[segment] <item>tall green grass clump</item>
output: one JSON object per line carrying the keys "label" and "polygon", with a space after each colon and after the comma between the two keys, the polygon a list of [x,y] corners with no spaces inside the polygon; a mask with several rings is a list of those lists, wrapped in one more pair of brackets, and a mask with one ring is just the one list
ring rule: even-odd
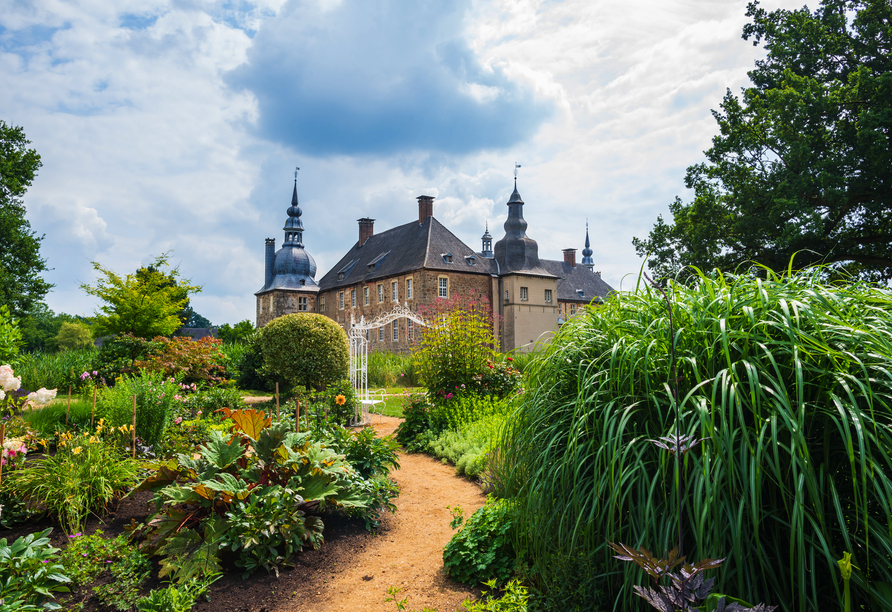
{"label": "tall green grass clump", "polygon": [[[862,607],[878,602],[892,577],[892,293],[863,284],[823,285],[820,270],[784,276],[699,275],[688,285],[668,284],[675,334],[670,338],[667,305],[657,290],[641,285],[631,294],[620,294],[566,323],[541,358],[527,368],[529,382],[523,403],[508,422],[500,448],[500,494],[518,498],[518,550],[526,550],[545,574],[551,560],[594,554],[604,561],[603,586],[616,609],[640,609],[644,603],[631,588],[647,580],[635,565],[618,563],[606,546],[607,540],[646,548],[660,555],[678,546],[677,502],[682,507],[684,553],[691,562],[707,557],[728,559],[715,575],[717,591],[747,600],[780,605],[783,610],[841,610],[843,595],[836,564],[846,551],[853,553],[852,599]],[[678,475],[675,458],[649,441],[677,433],[705,439],[685,457]],[[669,359],[671,342],[675,345],[681,432],[676,432]],[[681,500],[676,500],[676,479],[681,478]]]}
{"label": "tall green grass clump", "polygon": [[368,386],[373,387],[414,387],[420,385],[415,369],[413,358],[410,354],[401,354],[382,351],[369,352],[367,358]]}
{"label": "tall green grass clump", "polygon": [[97,416],[105,419],[107,425],[114,427],[133,424],[133,403],[132,396],[136,397],[137,412],[136,421],[136,434],[146,445],[155,445],[161,438],[165,430],[173,419],[174,410],[182,404],[182,399],[178,394],[180,390],[179,385],[171,378],[166,378],[160,373],[141,371],[139,375],[119,379],[115,385],[101,390],[97,407]]}
{"label": "tall green grass clump", "polygon": [[93,346],[54,353],[44,353],[38,352],[27,354],[23,353],[18,356],[15,370],[17,375],[22,377],[22,387],[29,390],[35,390],[41,388],[58,389],[60,394],[70,386],[77,391],[81,383],[80,374],[94,370],[92,364],[98,352]]}

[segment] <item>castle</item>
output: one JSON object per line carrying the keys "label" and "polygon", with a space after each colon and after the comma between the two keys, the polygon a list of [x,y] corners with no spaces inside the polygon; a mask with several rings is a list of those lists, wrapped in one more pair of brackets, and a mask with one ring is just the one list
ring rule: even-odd
{"label": "castle", "polygon": [[[562,322],[586,305],[599,302],[613,290],[594,269],[587,224],[582,261],[576,264],[576,248],[563,249],[563,261],[539,259],[537,242],[526,235],[527,223],[522,216],[524,203],[518,191],[515,177],[514,190],[510,197],[504,236],[494,244],[487,227],[478,253],[466,245],[433,216],[433,196],[418,196],[418,220],[375,234],[373,218],[358,219],[358,240],[333,268],[316,283],[316,262],[303,246],[303,228],[296,179],[284,229],[285,241],[277,252],[274,239],[266,239],[264,286],[256,293],[256,323],[259,328],[278,316],[298,312],[315,312],[330,317],[346,330],[363,316],[368,321],[402,303],[412,310],[440,299],[475,291],[487,297],[498,313],[494,330],[503,351],[529,351],[539,340],[546,340]],[[369,340],[371,350],[406,352],[417,336],[412,320],[401,318],[377,330]]]}

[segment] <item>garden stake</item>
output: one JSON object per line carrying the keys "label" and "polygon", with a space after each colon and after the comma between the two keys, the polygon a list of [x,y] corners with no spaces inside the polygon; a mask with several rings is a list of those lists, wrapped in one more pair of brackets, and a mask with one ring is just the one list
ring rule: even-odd
{"label": "garden stake", "polygon": [[93,428],[96,403],[97,389],[94,385],[94,393],[91,414],[91,429]]}
{"label": "garden stake", "polygon": [[[6,424],[2,423],[0,426],[0,449],[2,449],[5,441],[5,436]],[[4,461],[0,460],[0,483],[2,483],[2,470],[3,462]],[[2,450],[0,450],[0,453],[2,453]]]}
{"label": "garden stake", "polygon": [[135,431],[136,419],[136,396],[134,395],[132,396],[133,410],[132,435],[132,439],[133,459],[135,459],[136,453],[136,435]]}
{"label": "garden stake", "polygon": [[276,413],[277,419],[280,415],[279,396],[279,384],[277,381],[276,386]]}
{"label": "garden stake", "polygon": [[68,396],[66,414],[66,425],[68,424],[69,420],[70,407],[71,397],[71,386],[69,386],[68,391]]}
{"label": "garden stake", "polygon": [[300,415],[300,405],[298,400],[295,400],[296,404],[296,414],[295,418],[296,426],[296,433],[299,433],[300,429],[300,425],[299,421]]}

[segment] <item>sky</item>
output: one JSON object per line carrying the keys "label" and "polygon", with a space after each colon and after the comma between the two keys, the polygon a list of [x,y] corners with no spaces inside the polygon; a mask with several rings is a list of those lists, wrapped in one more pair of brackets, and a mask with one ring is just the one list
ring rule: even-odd
{"label": "sky", "polygon": [[[685,168],[700,162],[718,128],[712,115],[728,88],[735,93],[748,84],[747,72],[765,51],[740,37],[746,20],[746,0],[238,0],[5,0],[0,17],[0,119],[23,128],[44,163],[24,200],[33,230],[44,237],[40,251],[50,269],[44,277],[55,286],[45,301],[56,312],[91,315],[99,304],[80,288],[97,280],[92,261],[125,275],[166,252],[183,277],[204,288],[191,305],[216,325],[255,318],[255,293],[263,284],[264,238],[275,238],[280,246],[296,168],[306,250],[317,260],[319,280],[358,239],[357,218],[372,217],[378,233],[418,218],[416,196],[435,195],[434,216],[475,250],[487,224],[496,241],[501,238],[516,165],[529,236],[538,242],[540,258],[561,260],[563,248],[582,249],[588,221],[596,271],[615,289],[633,289],[642,262],[632,246],[632,237],[644,238],[675,197],[691,198],[684,185]],[[764,0],[765,9],[802,7],[801,1]]]}

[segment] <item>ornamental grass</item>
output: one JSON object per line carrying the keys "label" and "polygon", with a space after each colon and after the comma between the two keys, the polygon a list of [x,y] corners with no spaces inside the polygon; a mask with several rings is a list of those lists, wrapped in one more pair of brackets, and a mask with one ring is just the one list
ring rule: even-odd
{"label": "ornamental grass", "polygon": [[[516,550],[526,550],[541,571],[579,553],[601,555],[603,588],[619,610],[643,609],[631,587],[649,580],[634,565],[613,560],[607,540],[663,553],[677,546],[676,482],[680,476],[684,552],[691,563],[706,557],[728,559],[715,574],[717,591],[750,601],[779,605],[782,610],[841,610],[843,591],[837,562],[846,551],[853,554],[852,596],[855,607],[879,603],[887,610],[892,599],[880,602],[892,581],[892,294],[860,282],[837,286],[822,283],[820,270],[782,276],[700,274],[689,284],[668,283],[675,333],[670,339],[667,307],[659,292],[642,284],[633,293],[621,294],[567,322],[545,352],[526,369],[530,379],[524,402],[509,421],[500,447],[500,494],[517,498],[519,506]],[[675,458],[648,441],[678,433],[705,439],[684,458],[678,475]],[[668,360],[674,340],[682,430],[676,433]]]}

